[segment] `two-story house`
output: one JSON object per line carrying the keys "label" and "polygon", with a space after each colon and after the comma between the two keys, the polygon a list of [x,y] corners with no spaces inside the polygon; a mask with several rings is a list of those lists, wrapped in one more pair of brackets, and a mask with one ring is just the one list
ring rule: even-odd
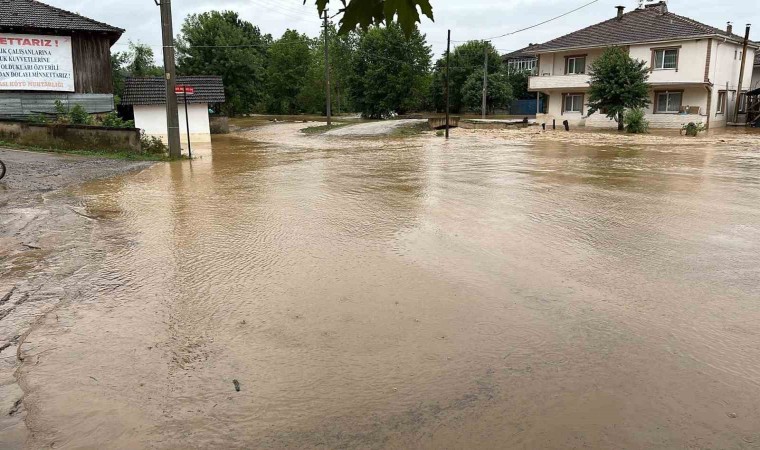
{"label": "two-story house", "polygon": [[756,89],[760,88],[760,51],[758,51],[755,56],[754,64],[754,68],[752,80],[752,89]]}
{"label": "two-story house", "polygon": [[[743,96],[750,88],[756,51],[760,48],[755,42],[749,42],[747,55],[742,54],[744,38],[733,33],[731,24],[724,31],[669,12],[666,1],[662,1],[627,13],[620,6],[616,17],[536,46],[530,49],[538,56],[538,74],[529,80],[529,90],[547,95],[549,99],[547,113],[537,115],[538,122],[568,121],[571,125],[608,128],[616,127],[617,123],[599,112],[588,116],[587,96],[590,66],[608,47],[625,47],[632,58],[646,62],[649,69],[650,105],[646,112],[652,128],[677,128],[688,122],[702,123],[709,127],[721,127],[733,121],[736,101],[746,103]],[[737,94],[741,62],[745,55],[747,59],[741,92]]]}

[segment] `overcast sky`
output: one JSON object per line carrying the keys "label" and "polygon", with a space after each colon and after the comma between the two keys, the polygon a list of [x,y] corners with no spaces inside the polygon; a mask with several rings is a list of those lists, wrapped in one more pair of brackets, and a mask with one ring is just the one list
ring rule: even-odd
{"label": "overcast sky", "polygon": [[[424,19],[421,28],[437,56],[445,50],[447,29],[452,29],[452,40],[482,39],[503,34],[538,23],[590,2],[585,0],[431,0],[434,8],[435,22]],[[188,14],[227,9],[236,11],[245,19],[260,27],[263,32],[278,37],[288,28],[296,29],[311,36],[318,36],[320,23],[313,0],[308,0],[309,5],[303,5],[301,0],[173,0],[175,33],[179,32],[182,21]],[[156,56],[160,58],[161,41],[159,9],[152,0],[42,0],[42,1],[128,30],[114,49],[124,49],[130,39],[148,44],[155,48]],[[626,6],[627,11],[636,8],[639,2],[632,0],[598,0],[595,4],[543,26],[511,36],[494,40],[495,46],[503,52],[521,48],[530,43],[543,42],[614,16],[618,4]],[[749,6],[754,0],[670,0],[669,10],[719,28],[724,28],[727,21],[733,21],[738,34],[742,34],[746,23],[755,24],[751,37],[760,41],[760,10]]]}

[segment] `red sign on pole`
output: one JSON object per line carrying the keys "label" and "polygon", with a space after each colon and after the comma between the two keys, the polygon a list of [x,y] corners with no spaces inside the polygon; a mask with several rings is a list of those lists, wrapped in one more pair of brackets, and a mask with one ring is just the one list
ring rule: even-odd
{"label": "red sign on pole", "polygon": [[177,85],[175,88],[175,93],[178,94],[193,95],[194,93],[194,87],[185,85]]}

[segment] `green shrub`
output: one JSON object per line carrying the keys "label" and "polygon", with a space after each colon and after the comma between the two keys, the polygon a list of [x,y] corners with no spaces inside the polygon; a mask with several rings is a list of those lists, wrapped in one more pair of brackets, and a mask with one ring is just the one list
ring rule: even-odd
{"label": "green shrub", "polygon": [[639,134],[648,132],[650,122],[645,119],[645,111],[640,108],[635,108],[626,111],[623,119],[626,131],[629,133]]}
{"label": "green shrub", "polygon": [[46,124],[48,123],[48,119],[44,114],[40,113],[35,115],[34,115],[27,118],[27,121],[33,124]]}
{"label": "green shrub", "polygon": [[703,123],[697,123],[692,122],[683,125],[681,129],[681,135],[685,134],[686,136],[697,137],[700,132],[704,132],[707,129]]}
{"label": "green shrub", "polygon": [[135,126],[134,121],[126,121],[119,117],[117,113],[112,112],[107,114],[100,119],[100,124],[105,127],[120,128],[134,128]]}
{"label": "green shrub", "polygon": [[168,153],[168,147],[164,144],[162,140],[156,137],[152,136],[148,136],[143,132],[141,132],[141,140],[140,138],[142,152],[145,154],[158,155],[164,155]]}
{"label": "green shrub", "polygon": [[81,105],[77,104],[71,109],[69,113],[70,123],[78,125],[93,125],[93,118]]}

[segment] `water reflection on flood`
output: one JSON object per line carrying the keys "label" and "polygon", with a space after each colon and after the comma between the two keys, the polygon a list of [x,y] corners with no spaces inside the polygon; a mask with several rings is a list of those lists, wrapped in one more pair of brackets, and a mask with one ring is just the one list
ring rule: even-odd
{"label": "water reflection on flood", "polygon": [[253,136],[257,142],[222,136],[196,161],[154,166],[145,172],[80,188],[84,204],[101,222],[95,238],[110,242],[105,262],[92,265],[91,285],[81,286],[79,298],[34,334],[32,353],[45,354],[21,370],[34,438],[29,447],[283,448],[683,448],[687,447],[748,448],[760,444],[760,334],[756,325],[760,319],[760,159],[756,150],[724,147],[643,148],[585,147],[555,143],[514,144],[475,134],[445,142],[432,136],[402,141],[349,141],[291,136],[292,125],[277,125]]}

